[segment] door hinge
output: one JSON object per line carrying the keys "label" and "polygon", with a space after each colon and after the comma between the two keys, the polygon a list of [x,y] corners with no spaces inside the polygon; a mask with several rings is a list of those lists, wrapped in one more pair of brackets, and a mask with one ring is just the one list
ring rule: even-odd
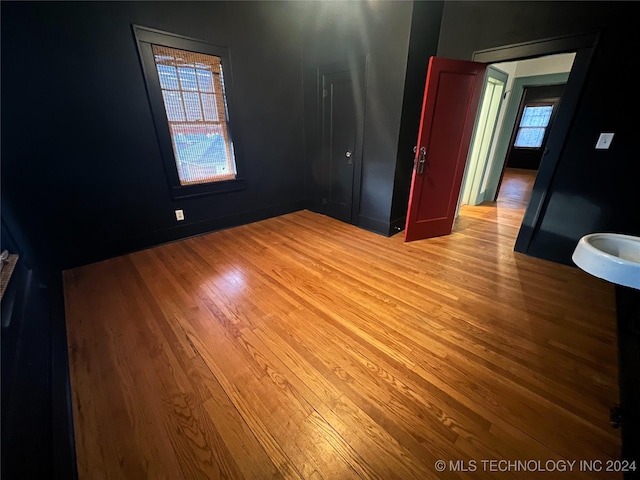
{"label": "door hinge", "polygon": [[327,97],[328,93],[327,89],[323,89],[323,93],[322,96],[323,98]]}

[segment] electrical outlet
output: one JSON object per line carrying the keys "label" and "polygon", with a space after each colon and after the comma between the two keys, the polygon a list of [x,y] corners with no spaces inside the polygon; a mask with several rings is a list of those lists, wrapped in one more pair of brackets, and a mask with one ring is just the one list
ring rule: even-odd
{"label": "electrical outlet", "polygon": [[179,210],[175,210],[175,214],[177,222],[178,221],[183,221],[184,219],[184,213],[182,209],[177,209]]}
{"label": "electrical outlet", "polygon": [[614,136],[614,133],[601,133],[596,144],[595,148],[598,149],[609,149],[611,143]]}

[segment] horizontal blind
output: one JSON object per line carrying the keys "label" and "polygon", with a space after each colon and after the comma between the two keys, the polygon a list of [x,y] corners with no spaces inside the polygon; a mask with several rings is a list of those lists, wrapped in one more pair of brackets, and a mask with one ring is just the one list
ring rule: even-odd
{"label": "horizontal blind", "polygon": [[553,105],[544,105],[540,106],[525,106],[522,116],[514,145],[514,147],[525,148],[540,148],[543,142],[546,129],[551,117],[553,109]]}
{"label": "horizontal blind", "polygon": [[152,45],[155,63],[159,78],[166,115],[169,126],[177,169],[181,185],[197,184],[236,179],[236,168],[233,147],[229,133],[227,109],[223,80],[222,64],[220,57],[156,45]]}

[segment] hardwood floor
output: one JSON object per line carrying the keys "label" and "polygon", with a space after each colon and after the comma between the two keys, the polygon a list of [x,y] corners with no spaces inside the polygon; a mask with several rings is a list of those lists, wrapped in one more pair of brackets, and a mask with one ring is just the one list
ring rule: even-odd
{"label": "hardwood floor", "polygon": [[[506,168],[499,192],[498,197],[499,206],[514,209],[525,209],[530,199],[537,172],[538,171],[526,169]],[[518,224],[522,223],[519,220]]]}
{"label": "hardwood floor", "polygon": [[[78,466],[81,479],[303,478],[307,479],[390,478],[621,478],[618,474],[581,471],[575,463],[572,472],[526,473],[481,460],[543,460],[602,460],[619,458],[620,434],[608,426],[608,409],[618,400],[614,297],[613,287],[576,269],[523,256],[512,251],[525,203],[516,193],[527,176],[511,171],[505,178],[498,203],[462,208],[453,235],[405,244],[401,235],[386,238],[311,212],[304,211],[155,248],[65,272],[65,294]],[[451,472],[450,461],[464,461],[468,471],[475,460],[475,471]],[[445,473],[435,470],[439,458],[447,462]]]}

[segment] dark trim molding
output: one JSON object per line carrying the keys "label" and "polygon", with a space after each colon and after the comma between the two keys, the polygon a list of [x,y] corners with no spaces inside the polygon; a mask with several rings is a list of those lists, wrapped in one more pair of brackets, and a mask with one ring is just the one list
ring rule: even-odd
{"label": "dark trim molding", "polygon": [[62,276],[58,274],[57,279],[50,285],[49,298],[49,306],[51,313],[51,347],[52,411],[53,479],[58,480],[74,480],[78,478],[75,444],[74,427],[69,367],[68,350]]}
{"label": "dark trim molding", "polygon": [[406,215],[403,215],[403,216],[395,219],[390,222],[390,226],[388,235],[391,236],[396,234],[404,230],[406,223]]}
{"label": "dark trim molding", "polygon": [[359,215],[358,220],[358,227],[369,231],[383,235],[388,237],[390,229],[390,223],[382,220],[375,219],[361,215]]}
{"label": "dark trim molding", "polygon": [[599,38],[597,33],[554,38],[528,42],[479,51],[473,54],[473,60],[488,63],[517,60],[539,56],[575,51],[576,55],[556,118],[550,131],[547,143],[547,151],[542,159],[529,204],[528,204],[516,242],[514,250],[521,253],[528,253],[533,236],[540,226],[548,200],[548,193],[554,178],[558,163],[563,151],[566,137],[573,122],[577,105],[581,96],[588,72]]}
{"label": "dark trim molding", "polygon": [[506,61],[513,61],[553,54],[573,52],[583,48],[588,48],[596,45],[599,37],[599,33],[585,33],[587,34],[556,37],[525,42],[476,51],[473,55],[473,61],[484,63],[496,63]]}
{"label": "dark trim molding", "polygon": [[364,124],[366,116],[366,101],[367,95],[370,64],[370,54],[367,54],[358,60],[358,66],[362,69],[359,73],[360,77],[362,92],[362,104],[360,112],[362,116],[360,120],[360,124],[357,129],[357,133],[356,144],[361,152],[359,165],[354,169],[353,188],[352,221],[359,217],[360,211],[362,184],[362,175],[364,159]]}

